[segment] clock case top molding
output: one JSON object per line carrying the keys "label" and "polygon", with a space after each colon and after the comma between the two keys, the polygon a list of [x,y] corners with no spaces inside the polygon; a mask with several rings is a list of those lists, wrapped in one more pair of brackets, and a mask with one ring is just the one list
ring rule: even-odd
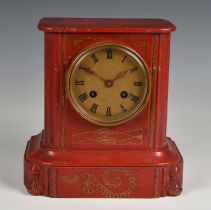
{"label": "clock case top molding", "polygon": [[[168,195],[177,195],[181,193],[182,179],[182,158],[175,144],[171,139],[166,137],[167,106],[168,90],[169,58],[171,32],[176,29],[174,25],[168,21],[159,19],[126,19],[70,18],[42,18],[37,27],[45,33],[44,43],[45,49],[45,117],[44,130],[38,135],[32,137],[27,146],[25,154],[25,184],[29,192],[33,194],[44,195],[55,197],[74,197],[58,180],[56,173],[66,174],[59,170],[64,167],[95,167],[95,172],[101,169],[98,167],[106,167],[105,171],[110,167],[137,167],[141,174],[145,167],[151,167],[147,174],[155,176],[160,176],[149,181],[149,186],[145,185],[144,189],[148,189],[142,195],[135,194],[117,197],[158,197]],[[120,125],[109,127],[99,126],[85,120],[74,110],[67,97],[65,89],[66,74],[70,65],[79,54],[89,47],[104,42],[121,44],[135,51],[138,55],[142,57],[149,71],[151,87],[150,96],[143,110],[133,119]],[[90,194],[84,195],[81,191],[76,197],[104,197],[101,191],[92,195]],[[108,197],[114,197],[116,196],[110,193]],[[100,172],[94,176],[99,177]],[[55,186],[52,190],[52,182]],[[151,190],[147,188],[152,185]]]}

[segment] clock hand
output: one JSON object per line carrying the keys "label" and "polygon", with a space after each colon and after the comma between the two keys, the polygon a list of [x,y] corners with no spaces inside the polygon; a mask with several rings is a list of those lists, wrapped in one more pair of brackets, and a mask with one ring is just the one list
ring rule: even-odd
{"label": "clock hand", "polygon": [[106,80],[94,72],[94,71],[87,67],[84,67],[80,66],[79,69],[81,69],[90,74],[92,74],[96,76],[96,77],[100,79],[104,82],[106,87],[110,87],[113,86],[113,82],[118,79],[120,78],[129,71],[133,70],[134,68],[126,70],[127,71],[123,71],[118,74],[117,75],[114,79],[110,80]]}
{"label": "clock hand", "polygon": [[106,80],[94,72],[94,71],[87,67],[79,67],[79,69],[81,69],[90,74],[93,74],[94,75],[105,82],[106,82]]}
{"label": "clock hand", "polygon": [[134,68],[130,69],[127,69],[129,70],[119,72],[116,76],[117,77],[113,77],[115,78],[111,80],[113,82],[118,79],[122,77],[129,71],[133,70]]}

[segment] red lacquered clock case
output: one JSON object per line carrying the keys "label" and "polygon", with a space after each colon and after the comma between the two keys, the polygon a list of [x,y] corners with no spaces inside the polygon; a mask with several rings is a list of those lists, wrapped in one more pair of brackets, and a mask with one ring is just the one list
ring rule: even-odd
{"label": "red lacquered clock case", "polygon": [[[45,32],[45,126],[43,131],[38,135],[32,137],[27,144],[24,163],[24,180],[27,190],[34,195],[43,195],[53,197],[107,197],[136,198],[170,196],[180,195],[182,188],[182,180],[183,160],[174,142],[166,135],[169,59],[170,39],[170,33],[175,30],[175,26],[166,20],[154,19],[98,19],[42,18],[37,27]],[[66,96],[65,87],[65,77],[68,69],[73,60],[82,52],[89,47],[101,43],[117,43],[128,47],[142,57],[149,71],[150,79],[150,96],[144,108],[136,118],[117,126],[105,127],[93,124],[82,118],[74,109]]]}

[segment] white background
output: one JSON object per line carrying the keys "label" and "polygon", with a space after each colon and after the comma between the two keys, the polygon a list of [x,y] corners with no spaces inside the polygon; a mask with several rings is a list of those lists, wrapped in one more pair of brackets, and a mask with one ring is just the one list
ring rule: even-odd
{"label": "white background", "polygon": [[[0,209],[4,210],[47,209],[73,210],[86,209],[126,209],[130,210],[151,209],[191,210],[200,209],[207,210],[211,209],[211,154],[210,150],[211,144],[211,94],[210,90],[211,70],[211,1],[175,1],[168,0],[154,1],[150,0],[146,1],[138,0],[122,1],[108,0],[104,1],[90,0],[59,1],[23,0],[15,1],[9,0],[1,1],[0,0]],[[168,197],[156,199],[53,199],[45,197],[38,197],[32,196],[27,193],[23,184],[23,157],[26,143],[30,136],[39,133],[43,128],[43,34],[36,27],[38,20],[43,16],[54,17],[113,17],[136,18],[164,18],[173,22],[177,27],[177,31],[172,34],[170,77],[169,94],[168,125],[167,134],[174,138],[184,158],[184,191],[180,197]]]}

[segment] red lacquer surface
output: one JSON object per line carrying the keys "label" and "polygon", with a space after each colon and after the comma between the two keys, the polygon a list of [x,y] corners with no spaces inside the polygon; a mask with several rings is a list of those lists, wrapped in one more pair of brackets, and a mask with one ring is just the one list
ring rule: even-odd
{"label": "red lacquer surface", "polygon": [[58,32],[63,33],[61,32],[79,33],[77,32],[84,33],[88,33],[92,32],[97,33],[122,33],[129,32],[138,33],[142,32],[147,33],[168,33],[175,30],[176,28],[172,23],[166,20],[160,19],[129,19],[119,18],[121,19],[113,18],[44,18],[40,20],[38,27],[41,30],[48,32]]}
{"label": "red lacquer surface", "polygon": [[[180,194],[182,187],[182,158],[173,141],[166,137],[167,104],[168,86],[170,32],[175,30],[175,26],[168,21],[157,19],[89,19],[45,18],[40,21],[38,28],[45,31],[45,125],[44,130],[41,134],[32,137],[27,146],[25,156],[25,185],[30,193],[36,195],[44,195],[54,197],[157,197],[168,195],[172,196]],[[132,49],[142,57],[149,70],[151,82],[151,93],[148,101],[143,111],[135,118],[124,124],[112,127],[104,127],[92,124],[79,116],[72,107],[65,94],[65,75],[69,66],[76,56],[88,47],[103,42],[116,43],[124,45]]]}

